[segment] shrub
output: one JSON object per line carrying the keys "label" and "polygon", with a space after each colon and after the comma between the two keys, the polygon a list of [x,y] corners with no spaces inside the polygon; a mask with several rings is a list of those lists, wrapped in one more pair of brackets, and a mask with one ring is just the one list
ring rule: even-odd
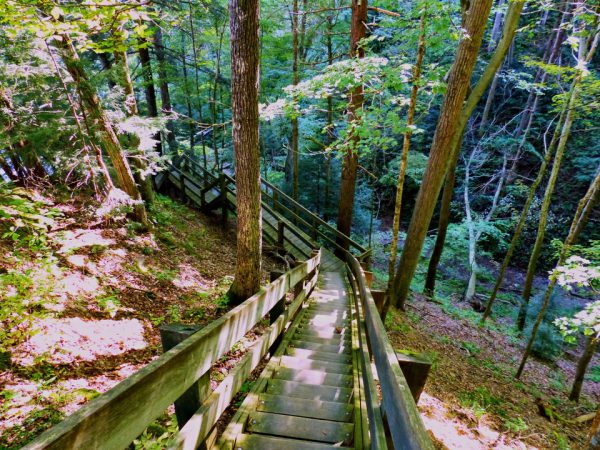
{"label": "shrub", "polygon": [[[556,360],[563,350],[563,338],[554,326],[546,322],[542,322],[538,330],[532,349],[531,353],[540,359],[550,361]],[[526,336],[530,336],[533,328],[533,323],[528,326],[525,332]]]}

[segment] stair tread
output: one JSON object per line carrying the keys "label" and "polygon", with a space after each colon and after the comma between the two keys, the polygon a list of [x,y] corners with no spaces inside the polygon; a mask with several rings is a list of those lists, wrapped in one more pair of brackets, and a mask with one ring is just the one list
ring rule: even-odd
{"label": "stair tread", "polygon": [[325,385],[343,387],[352,387],[353,377],[349,375],[345,374],[329,373],[321,370],[307,369],[297,369],[282,367],[278,367],[274,372],[273,379],[279,379],[298,382],[306,384]]}
{"label": "stair tread", "polygon": [[297,438],[305,440],[329,443],[333,444],[351,440],[353,435],[354,425],[350,423],[337,422],[325,420],[292,416],[287,415],[259,412],[254,412],[249,415],[246,431],[269,435]]}
{"label": "stair tread", "polygon": [[235,444],[234,449],[239,450],[280,450],[284,449],[305,450],[330,450],[349,449],[352,447],[341,447],[323,443],[306,441],[256,434],[249,434],[243,433],[238,436]]}
{"label": "stair tread", "polygon": [[322,400],[330,402],[335,402],[346,403],[351,399],[353,388],[322,385],[307,384],[303,383],[272,378],[268,380],[265,393],[270,394],[301,398],[311,400]]}
{"label": "stair tread", "polygon": [[295,416],[321,419],[342,422],[347,422],[352,420],[353,408],[352,404],[321,400],[307,399],[282,395],[277,395],[262,393],[259,397],[257,411],[275,413]]}
{"label": "stair tread", "polygon": [[299,369],[321,370],[330,373],[348,374],[352,372],[352,365],[349,363],[343,363],[309,359],[288,355],[283,355],[280,359],[280,367]]}

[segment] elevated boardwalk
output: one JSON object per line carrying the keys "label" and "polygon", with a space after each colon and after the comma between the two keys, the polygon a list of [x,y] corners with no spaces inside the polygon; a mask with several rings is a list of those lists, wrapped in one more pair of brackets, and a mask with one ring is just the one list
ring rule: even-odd
{"label": "elevated boardwalk", "polygon": [[[363,449],[433,449],[380,318],[361,266],[368,263],[370,252],[335,229],[272,185],[263,180],[263,236],[266,243],[296,257],[296,265],[243,303],[199,331],[189,332],[184,340],[144,368],[94,400],[28,445],[25,449],[120,449],[126,447],[157,417],[175,402],[180,431],[168,445],[170,449],[276,450]],[[229,174],[209,172],[191,159],[185,157],[156,180],[159,187],[169,183],[185,198],[201,209],[220,211],[224,226],[228,225],[228,215],[236,211],[235,182]],[[210,368],[248,332],[267,318],[269,326],[214,391],[210,391]],[[253,372],[266,357],[264,368],[222,433],[216,427],[217,422]]]}

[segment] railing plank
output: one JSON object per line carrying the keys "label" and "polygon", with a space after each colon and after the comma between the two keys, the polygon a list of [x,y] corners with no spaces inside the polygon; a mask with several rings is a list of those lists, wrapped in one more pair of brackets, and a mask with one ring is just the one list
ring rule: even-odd
{"label": "railing plank", "polygon": [[59,424],[42,434],[24,449],[92,449],[97,448],[110,449],[124,448],[173,402],[178,398],[196,381],[248,331],[269,312],[279,299],[317,266],[320,257],[316,256],[287,272],[278,279],[234,309],[225,314],[107,392],[96,398]]}
{"label": "railing plank", "polygon": [[367,286],[363,271],[358,261],[349,252],[347,261],[357,281],[360,295],[365,309],[365,321],[370,345],[380,383],[382,398],[382,404],[389,427],[395,449],[418,450],[422,449],[433,450],[433,445],[425,428],[405,378],[400,367],[394,350],[389,340],[370,291]]}

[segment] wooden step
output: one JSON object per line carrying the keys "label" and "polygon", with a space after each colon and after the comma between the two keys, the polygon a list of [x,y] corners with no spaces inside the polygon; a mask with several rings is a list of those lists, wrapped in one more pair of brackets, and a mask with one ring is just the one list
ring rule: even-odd
{"label": "wooden step", "polygon": [[[323,442],[332,444],[337,443],[351,442],[353,434],[354,426],[352,423],[346,423],[285,415],[260,412],[254,412],[249,415],[246,432],[256,433],[277,436],[296,438],[304,440]],[[296,448],[292,446],[282,448]]]}
{"label": "wooden step", "polygon": [[274,372],[273,378],[298,382],[306,384],[324,385],[342,387],[352,387],[353,381],[353,377],[345,374],[329,373],[320,370],[300,369],[295,369],[282,367],[278,367]]}
{"label": "wooden step", "polygon": [[305,331],[304,333],[296,331],[293,336],[293,340],[299,340],[307,342],[311,342],[316,344],[337,345],[347,345],[351,342],[349,334],[332,334],[331,336],[324,338],[308,334]]}
{"label": "wooden step", "polygon": [[353,360],[351,355],[340,354],[325,352],[321,352],[310,350],[300,349],[287,347],[286,352],[287,355],[316,360],[339,363],[344,364],[348,364]]}
{"label": "wooden step", "polygon": [[318,400],[311,400],[279,395],[274,395],[263,393],[259,397],[257,411],[275,413],[296,416],[343,422],[348,422],[352,420],[354,407],[351,404]]}
{"label": "wooden step", "polygon": [[350,449],[350,447],[341,447],[334,445],[306,441],[302,441],[295,439],[289,439],[257,434],[244,434],[239,435],[236,440],[234,447],[235,450],[287,450],[291,449],[298,450],[339,450]]}
{"label": "wooden step", "polygon": [[350,319],[341,319],[334,317],[328,317],[324,315],[317,315],[312,317],[306,317],[302,319],[301,323],[308,325],[317,327],[324,326],[342,327],[346,326],[350,324]]}
{"label": "wooden step", "polygon": [[283,367],[297,369],[301,369],[320,370],[329,373],[350,374],[352,371],[352,365],[347,363],[339,363],[316,360],[312,360],[288,355],[283,355],[280,359],[280,367]]}
{"label": "wooden step", "polygon": [[321,400],[325,401],[347,403],[349,402],[353,392],[351,388],[340,387],[321,385],[321,386],[277,379],[268,379],[267,386],[265,393],[275,395],[280,395],[301,398],[311,400]]}
{"label": "wooden step", "polygon": [[289,347],[303,349],[312,350],[322,352],[341,354],[350,354],[352,348],[348,345],[337,344],[321,344],[309,342],[298,339],[294,339],[289,343]]}
{"label": "wooden step", "polygon": [[310,337],[322,339],[328,339],[338,337],[341,339],[350,339],[350,330],[346,328],[328,327],[321,327],[317,328],[313,327],[298,327],[294,336],[301,336],[304,338]]}

